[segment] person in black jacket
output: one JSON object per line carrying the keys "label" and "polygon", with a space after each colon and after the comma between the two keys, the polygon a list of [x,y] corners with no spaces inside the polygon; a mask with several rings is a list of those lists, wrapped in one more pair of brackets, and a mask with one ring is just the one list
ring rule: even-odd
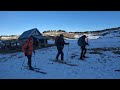
{"label": "person in black jacket", "polygon": [[58,52],[56,56],[56,59],[55,60],[57,61],[59,57],[60,53],[61,55],[61,60],[63,63],[64,59],[64,54],[62,50],[63,50],[65,44],[68,45],[70,43],[66,43],[64,40],[64,35],[62,34],[60,34],[59,38],[57,40],[56,44]]}
{"label": "person in black jacket", "polygon": [[80,59],[83,60],[85,60],[83,59],[87,56],[85,56],[87,49],[86,50],[86,45],[90,45],[88,43],[88,41],[84,40],[88,37],[85,35],[84,35],[78,39],[78,43],[80,47],[81,45],[81,52]]}

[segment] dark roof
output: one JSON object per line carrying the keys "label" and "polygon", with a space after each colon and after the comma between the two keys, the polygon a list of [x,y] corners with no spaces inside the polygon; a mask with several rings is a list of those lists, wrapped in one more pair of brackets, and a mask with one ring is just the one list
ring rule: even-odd
{"label": "dark roof", "polygon": [[40,34],[39,35],[43,36],[42,35],[38,30],[37,28],[33,28],[35,29],[28,30],[22,33],[18,39],[18,40],[22,39],[26,39],[29,38],[34,31],[36,31]]}
{"label": "dark roof", "polygon": [[38,35],[32,37],[35,37],[33,38],[42,39],[48,39],[46,37]]}

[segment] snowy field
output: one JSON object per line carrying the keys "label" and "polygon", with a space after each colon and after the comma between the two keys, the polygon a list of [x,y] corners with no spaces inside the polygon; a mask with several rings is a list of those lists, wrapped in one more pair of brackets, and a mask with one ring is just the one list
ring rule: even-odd
{"label": "snowy field", "polygon": [[[28,70],[23,67],[26,66],[27,66],[27,59],[22,52],[15,53],[9,54],[0,54],[0,79],[120,79],[120,32],[115,32],[117,33],[111,33],[103,37],[96,39],[91,39],[90,38],[89,43],[91,45],[87,46],[88,51],[87,49],[86,57],[87,56],[89,57],[84,60],[86,61],[79,60],[80,54],[81,51],[79,46],[77,44],[77,40],[67,40],[65,41],[70,43],[69,47],[68,45],[65,45],[64,50],[64,59],[70,63],[76,64],[79,66],[71,66],[64,64],[59,63],[51,61],[51,60],[55,58],[57,53],[57,50],[55,46],[36,50],[35,56],[33,53],[32,59],[32,63],[33,67],[41,68],[39,69],[42,71],[47,72],[47,74],[43,74]],[[54,43],[53,41],[49,41],[49,43]]]}

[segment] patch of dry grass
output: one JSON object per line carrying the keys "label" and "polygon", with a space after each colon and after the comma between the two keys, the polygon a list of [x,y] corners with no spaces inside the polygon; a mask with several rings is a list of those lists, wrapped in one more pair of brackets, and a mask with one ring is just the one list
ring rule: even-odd
{"label": "patch of dry grass", "polygon": [[116,48],[112,47],[107,47],[109,48],[92,48],[87,50],[89,50],[91,51],[87,53],[94,54],[103,54],[101,52],[107,51],[111,51],[116,54],[120,54],[120,47],[114,47]]}
{"label": "patch of dry grass", "polygon": [[87,50],[98,51],[111,51],[120,50],[120,47],[115,47],[117,48],[111,47],[107,47],[109,48],[92,48]]}
{"label": "patch of dry grass", "polygon": [[[22,52],[22,51],[21,47],[17,48],[13,48],[5,49],[0,49],[0,54],[15,53],[18,52]],[[35,49],[40,49],[49,47],[56,46],[53,44],[48,44],[46,47],[42,46],[38,48],[34,49],[37,50]]]}
{"label": "patch of dry grass", "polygon": [[120,56],[120,51],[113,51],[114,54],[119,54]]}
{"label": "patch of dry grass", "polygon": [[102,53],[97,51],[94,51],[90,52],[87,53],[91,54],[102,54]]}

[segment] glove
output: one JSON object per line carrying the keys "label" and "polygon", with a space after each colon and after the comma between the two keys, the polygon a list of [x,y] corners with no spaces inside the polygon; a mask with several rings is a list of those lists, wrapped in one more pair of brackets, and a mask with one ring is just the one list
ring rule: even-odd
{"label": "glove", "polygon": [[88,42],[87,45],[89,45]]}
{"label": "glove", "polygon": [[35,51],[33,51],[34,53],[35,55]]}
{"label": "glove", "polygon": [[27,56],[27,53],[24,53],[25,56]]}
{"label": "glove", "polygon": [[68,45],[69,45],[69,43],[65,43]]}

